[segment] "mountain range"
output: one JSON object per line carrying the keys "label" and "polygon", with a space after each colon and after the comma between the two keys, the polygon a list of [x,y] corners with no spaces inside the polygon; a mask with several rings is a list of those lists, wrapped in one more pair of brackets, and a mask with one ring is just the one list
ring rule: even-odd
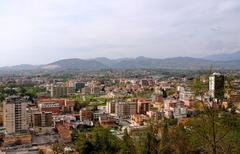
{"label": "mountain range", "polygon": [[115,68],[127,69],[134,68],[152,68],[175,69],[186,69],[193,70],[216,69],[240,69],[240,51],[235,53],[227,54],[212,55],[201,58],[184,57],[180,57],[161,59],[143,57],[131,58],[110,59],[103,57],[98,58],[85,60],[76,58],[72,59],[65,59],[61,60],[51,63],[43,65],[26,65],[28,64],[21,65],[4,67],[0,67],[0,71],[59,71],[80,70],[78,71],[85,70],[97,70]]}
{"label": "mountain range", "polygon": [[214,61],[229,61],[240,60],[240,51],[239,51],[232,53],[228,54],[224,54],[224,53],[220,54],[210,55],[202,58],[204,59]]}

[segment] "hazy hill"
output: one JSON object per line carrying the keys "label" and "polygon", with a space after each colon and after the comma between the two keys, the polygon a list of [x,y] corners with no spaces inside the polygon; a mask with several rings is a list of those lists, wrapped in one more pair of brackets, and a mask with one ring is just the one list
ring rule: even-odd
{"label": "hazy hill", "polygon": [[202,58],[204,59],[214,61],[231,61],[240,60],[240,51],[238,51],[233,53],[227,54],[220,54],[210,55]]}
{"label": "hazy hill", "polygon": [[47,69],[51,70],[55,69],[62,70],[96,70],[103,69],[107,68],[107,66],[101,63],[94,60],[85,60],[74,58],[76,59],[66,59],[57,61],[46,65],[41,68],[43,69]]}
{"label": "hazy hill", "polygon": [[1,71],[6,70],[14,70],[18,71],[23,70],[31,70],[40,68],[40,66],[38,65],[32,65],[26,64],[22,64],[20,65],[10,66],[0,67],[0,70],[3,70]]}
{"label": "hazy hill", "polygon": [[77,70],[99,70],[109,68],[121,68],[125,69],[132,68],[153,68],[176,69],[188,69],[192,70],[213,69],[240,69],[240,60],[218,61],[209,60],[187,57],[179,57],[163,59],[158,59],[142,57],[132,58],[110,59],[103,57],[89,60],[76,59],[78,58],[72,59],[67,59],[61,60],[48,64],[39,66],[31,65],[20,65],[8,67],[0,67],[0,71],[36,71],[55,71],[62,70],[60,71]]}

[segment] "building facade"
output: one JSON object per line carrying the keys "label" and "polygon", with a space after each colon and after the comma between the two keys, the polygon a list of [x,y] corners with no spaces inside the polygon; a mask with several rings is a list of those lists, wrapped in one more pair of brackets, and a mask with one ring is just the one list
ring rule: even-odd
{"label": "building facade", "polygon": [[3,103],[3,115],[4,127],[5,127],[8,134],[19,133],[23,133],[27,132],[28,128],[28,121],[27,106],[28,104],[27,100],[18,96],[11,96],[7,98],[6,98],[4,102]]}
{"label": "building facade", "polygon": [[117,105],[116,106],[115,111],[118,117],[124,118],[131,117],[129,116],[133,115],[137,113],[137,102],[119,102],[115,104]]}
{"label": "building facade", "polygon": [[219,99],[223,99],[224,97],[224,75],[223,75],[219,73],[213,73],[209,78],[209,94],[211,98]]}

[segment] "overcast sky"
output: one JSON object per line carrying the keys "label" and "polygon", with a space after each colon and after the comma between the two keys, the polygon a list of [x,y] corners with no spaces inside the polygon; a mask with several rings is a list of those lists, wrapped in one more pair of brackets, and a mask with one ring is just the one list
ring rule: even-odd
{"label": "overcast sky", "polygon": [[0,0],[0,66],[20,64],[42,64],[52,62],[64,58],[82,58],[107,57],[112,58],[145,56],[150,57],[161,58],[181,56],[187,56],[200,57],[206,55],[220,53],[229,53],[240,50],[240,0]]}

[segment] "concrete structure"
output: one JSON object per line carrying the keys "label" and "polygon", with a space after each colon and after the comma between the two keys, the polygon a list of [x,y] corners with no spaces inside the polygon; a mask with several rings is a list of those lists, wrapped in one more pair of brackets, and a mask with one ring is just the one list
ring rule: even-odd
{"label": "concrete structure", "polygon": [[128,118],[132,115],[136,114],[137,112],[137,103],[135,102],[118,102],[117,101],[115,110],[118,117],[124,118]]}
{"label": "concrete structure", "polygon": [[213,73],[209,78],[209,94],[211,98],[219,99],[223,99],[224,97],[224,76],[219,73]]}
{"label": "concrete structure", "polygon": [[117,102],[107,102],[106,107],[106,113],[110,114],[114,114],[115,113],[116,103]]}
{"label": "concrete structure", "polygon": [[82,108],[84,109],[81,109],[79,115],[80,113],[80,120],[81,122],[86,121],[92,121],[93,117],[93,115],[92,111],[86,108]]}
{"label": "concrete structure", "polygon": [[5,127],[8,134],[19,133],[23,133],[27,132],[28,128],[28,126],[27,121],[28,123],[27,107],[28,103],[26,99],[16,96],[9,96],[11,97],[7,97],[3,103],[3,115],[4,127]]}
{"label": "concrete structure", "polygon": [[3,107],[1,103],[0,108],[0,127],[4,126],[3,125]]}
{"label": "concrete structure", "polygon": [[83,91],[81,90],[85,87],[85,83],[81,82],[75,82],[73,85],[75,91]]}
{"label": "concrete structure", "polygon": [[180,101],[176,99],[167,99],[165,100],[164,101],[164,116],[167,118],[173,118],[180,119],[186,117],[187,117],[187,109],[184,105],[184,102]]}
{"label": "concrete structure", "polygon": [[186,101],[194,100],[195,95],[194,94],[190,89],[182,87],[180,87],[179,90],[179,100]]}
{"label": "concrete structure", "polygon": [[52,115],[52,113],[50,112],[38,112],[36,113],[35,113],[31,116],[33,116],[33,126],[34,132],[44,134],[48,132],[51,132],[53,125],[52,118],[53,120]]}
{"label": "concrete structure", "polygon": [[42,112],[52,112],[54,114],[59,114],[61,109],[61,107],[59,103],[51,102],[46,102],[44,103],[40,103],[39,102],[38,107],[41,113]]}
{"label": "concrete structure", "polygon": [[146,111],[147,113],[150,109],[150,102],[143,99],[144,100],[138,100],[137,105],[137,113],[140,114],[146,114]]}
{"label": "concrete structure", "polygon": [[66,97],[68,93],[68,88],[64,86],[55,86],[51,85],[50,93],[51,97],[59,98],[60,97]]}
{"label": "concrete structure", "polygon": [[60,110],[64,112],[72,112],[74,109],[74,104],[75,104],[74,100],[62,98],[49,98],[51,99],[47,98],[47,99],[45,98],[41,99],[41,98],[37,100],[38,104],[54,103],[59,103],[60,106]]}

